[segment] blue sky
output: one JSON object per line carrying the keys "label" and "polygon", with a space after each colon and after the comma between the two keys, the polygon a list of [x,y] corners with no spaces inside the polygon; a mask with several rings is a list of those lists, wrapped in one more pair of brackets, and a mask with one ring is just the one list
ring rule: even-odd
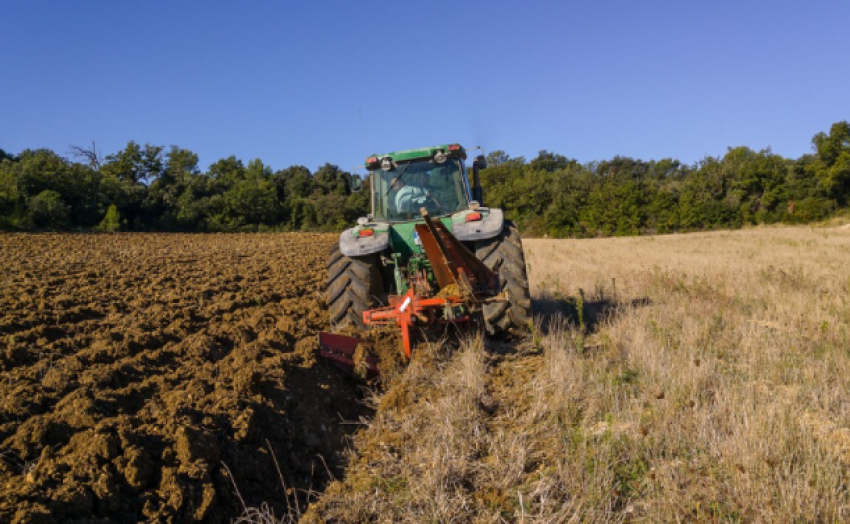
{"label": "blue sky", "polygon": [[532,159],[542,148],[585,162],[623,155],[646,159],[674,157],[690,164],[706,155],[722,155],[729,146],[745,145],[795,157],[811,151],[810,138],[836,121],[850,119],[850,1],[728,1],[462,2],[361,2],[78,1],[0,0],[0,148],[16,154],[26,148],[46,147],[66,155],[70,145],[88,145],[93,139],[104,154],[122,149],[128,141],[189,148],[200,155],[202,169],[221,157],[260,158],[277,170],[297,163],[313,169],[328,161],[350,170],[369,154],[455,141]]}

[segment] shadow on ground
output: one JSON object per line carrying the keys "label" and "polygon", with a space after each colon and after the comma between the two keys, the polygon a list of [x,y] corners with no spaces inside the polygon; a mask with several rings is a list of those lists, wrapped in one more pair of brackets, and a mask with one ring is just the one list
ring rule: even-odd
{"label": "shadow on ground", "polygon": [[580,297],[564,297],[542,294],[532,298],[532,309],[536,323],[541,332],[545,334],[557,323],[564,321],[569,325],[579,327],[583,324],[587,334],[595,333],[603,321],[613,319],[623,312],[631,308],[644,307],[652,303],[648,297],[626,300],[619,300],[603,295],[581,299]]}

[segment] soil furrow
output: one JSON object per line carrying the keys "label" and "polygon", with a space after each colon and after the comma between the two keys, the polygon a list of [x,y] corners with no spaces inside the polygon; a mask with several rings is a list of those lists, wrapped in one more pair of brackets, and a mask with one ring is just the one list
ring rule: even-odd
{"label": "soil furrow", "polygon": [[315,359],[316,334],[327,327],[327,316],[318,294],[324,278],[324,258],[335,235],[290,234],[232,235],[0,235],[0,464],[0,522],[139,521],[224,521],[239,516],[245,507],[265,503],[279,516],[293,503],[305,504],[310,490],[321,489],[332,474],[340,474],[347,435],[357,426],[343,423],[367,414],[355,382]]}

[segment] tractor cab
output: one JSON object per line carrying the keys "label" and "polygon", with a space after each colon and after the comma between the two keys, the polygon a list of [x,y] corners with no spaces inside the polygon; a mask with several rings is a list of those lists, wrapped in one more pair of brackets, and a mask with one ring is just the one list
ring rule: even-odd
{"label": "tractor cab", "polygon": [[[423,253],[417,240],[416,225],[424,223],[425,214],[444,225],[457,239],[471,247],[476,242],[495,237],[503,231],[504,223],[502,211],[482,206],[483,195],[478,176],[479,170],[486,166],[483,156],[474,159],[471,171],[473,180],[468,179],[465,163],[467,151],[457,143],[369,156],[364,164],[369,173],[371,193],[371,215],[358,219],[356,226],[342,233],[340,240],[340,250],[346,256],[361,256],[377,253],[402,256],[401,262],[406,262],[411,255]],[[352,177],[353,187],[360,187],[360,177]]]}
{"label": "tractor cab", "polygon": [[372,192],[371,199],[373,220],[384,222],[408,222],[422,219],[421,210],[425,209],[432,216],[437,217],[450,215],[468,208],[470,201],[470,189],[464,165],[466,154],[462,147],[457,144],[405,151],[384,155],[373,155],[366,160],[366,167],[370,171]]}

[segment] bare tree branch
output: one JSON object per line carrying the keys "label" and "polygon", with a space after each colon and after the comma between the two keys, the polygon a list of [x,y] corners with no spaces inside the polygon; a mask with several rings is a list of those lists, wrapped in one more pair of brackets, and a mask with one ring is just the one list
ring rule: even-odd
{"label": "bare tree branch", "polygon": [[91,148],[87,148],[75,145],[70,145],[71,153],[75,159],[82,158],[87,162],[89,166],[96,170],[100,169],[103,159],[96,147],[95,141],[91,141]]}

